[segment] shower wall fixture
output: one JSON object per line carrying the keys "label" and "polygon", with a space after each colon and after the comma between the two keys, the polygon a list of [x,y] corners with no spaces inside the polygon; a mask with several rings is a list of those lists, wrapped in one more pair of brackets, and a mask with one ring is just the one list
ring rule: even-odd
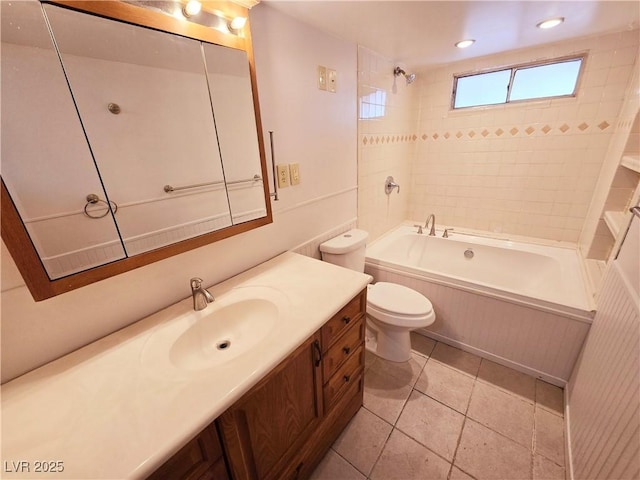
{"label": "shower wall fixture", "polygon": [[398,66],[399,67],[395,67],[394,72],[393,71],[395,77],[397,77],[401,75],[405,77],[407,86],[408,85],[412,83],[413,83],[416,78],[416,74],[415,73],[407,74],[403,69]]}

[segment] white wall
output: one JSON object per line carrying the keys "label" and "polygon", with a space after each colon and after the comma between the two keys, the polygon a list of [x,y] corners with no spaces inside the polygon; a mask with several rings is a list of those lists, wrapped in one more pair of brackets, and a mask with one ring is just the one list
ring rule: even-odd
{"label": "white wall", "polygon": [[599,303],[599,307],[583,350],[574,370],[567,389],[569,446],[572,478],[581,479],[637,479],[640,475],[640,288],[640,219],[634,218],[617,260],[612,261],[604,278]]}
{"label": "white wall", "polygon": [[[413,185],[410,208],[411,217],[417,220],[434,211],[439,225],[451,225],[577,243],[587,214],[598,176],[622,106],[626,87],[633,70],[639,41],[638,30],[580,39],[455,63],[419,74],[421,112],[418,130],[418,152],[412,170]],[[576,98],[544,100],[514,104],[450,111],[453,75],[457,74],[565,56],[586,51],[588,55]]]}
{"label": "white wall", "polygon": [[[264,133],[268,143],[268,130],[274,130],[277,163],[300,163],[302,184],[280,190],[280,201],[273,203],[275,223],[41,302],[33,301],[4,246],[2,246],[2,289],[1,304],[2,378],[3,382],[63,355],[190,295],[189,278],[200,275],[207,285],[217,283],[285,251],[315,239],[343,224],[354,223],[356,215],[357,154],[356,133],[357,52],[355,45],[328,36],[260,4],[250,11]],[[336,69],[338,76],[338,89],[336,94],[319,91],[316,86],[317,64]]]}
{"label": "white wall", "polygon": [[618,168],[622,155],[633,153],[640,154],[638,135],[632,131],[638,128],[637,119],[640,108],[640,81],[638,68],[640,64],[640,56],[636,54],[636,62],[633,73],[626,90],[622,107],[616,123],[613,135],[605,156],[580,238],[579,245],[585,257],[603,260],[607,259],[611,251],[614,239],[610,230],[602,219],[603,210],[621,210],[621,206],[627,203],[630,193],[637,186],[637,180],[629,182],[635,174],[630,171],[624,172],[625,168]]}
{"label": "white wall", "polygon": [[[393,61],[363,47],[358,48],[358,104],[359,108],[358,135],[358,227],[370,232],[370,241],[409,218],[409,201],[411,194],[411,167],[414,160],[417,140],[416,131],[419,107],[417,101],[419,87],[415,84],[407,85],[404,77],[394,78],[393,71],[396,65]],[[385,192],[384,186],[387,176],[393,176],[396,183],[400,184],[400,192],[396,189],[389,196]]]}

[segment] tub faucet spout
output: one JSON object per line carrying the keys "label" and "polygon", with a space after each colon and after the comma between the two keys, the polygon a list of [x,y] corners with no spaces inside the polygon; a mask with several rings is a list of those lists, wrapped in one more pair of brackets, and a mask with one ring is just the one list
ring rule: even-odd
{"label": "tub faucet spout", "polygon": [[425,229],[429,228],[429,222],[431,222],[431,225],[428,236],[434,236],[436,235],[435,230],[435,216],[434,214],[430,214],[426,222],[424,227]]}
{"label": "tub faucet spout", "polygon": [[202,287],[203,279],[195,277],[190,280],[190,283],[192,292],[194,309],[195,311],[199,311],[205,309],[210,302],[211,304],[215,300],[212,294],[206,289]]}

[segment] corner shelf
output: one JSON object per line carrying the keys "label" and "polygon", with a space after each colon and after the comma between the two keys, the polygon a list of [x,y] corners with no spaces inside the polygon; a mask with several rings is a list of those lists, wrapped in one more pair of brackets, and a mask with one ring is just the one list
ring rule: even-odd
{"label": "corner shelf", "polygon": [[624,212],[614,211],[605,211],[603,217],[605,222],[607,226],[611,232],[614,238],[616,238],[621,230],[625,225],[626,216]]}
{"label": "corner shelf", "polygon": [[626,168],[635,172],[640,173],[640,157],[639,153],[634,155],[627,155],[623,156],[620,164]]}

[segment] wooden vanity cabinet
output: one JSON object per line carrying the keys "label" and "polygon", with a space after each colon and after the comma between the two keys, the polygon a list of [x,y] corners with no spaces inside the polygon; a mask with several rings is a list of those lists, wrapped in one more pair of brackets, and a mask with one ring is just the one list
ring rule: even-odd
{"label": "wooden vanity cabinet", "polygon": [[[366,288],[352,300],[239,400],[222,414],[205,432],[219,433],[230,478],[236,480],[280,480],[308,478],[350,420],[363,404],[364,336],[366,297]],[[201,478],[176,474],[157,478]],[[203,478],[227,479],[225,472],[217,476]],[[189,455],[182,455],[183,461],[189,462]],[[199,462],[197,454],[192,457]]]}
{"label": "wooden vanity cabinet", "polygon": [[223,452],[215,424],[213,422],[150,476],[147,480],[166,480],[170,479],[193,480],[230,480],[228,474]]}
{"label": "wooden vanity cabinet", "polygon": [[280,479],[282,472],[307,439],[317,428],[323,415],[320,334],[316,333],[308,339],[259,383],[217,419],[226,452],[228,463],[234,479]]}

